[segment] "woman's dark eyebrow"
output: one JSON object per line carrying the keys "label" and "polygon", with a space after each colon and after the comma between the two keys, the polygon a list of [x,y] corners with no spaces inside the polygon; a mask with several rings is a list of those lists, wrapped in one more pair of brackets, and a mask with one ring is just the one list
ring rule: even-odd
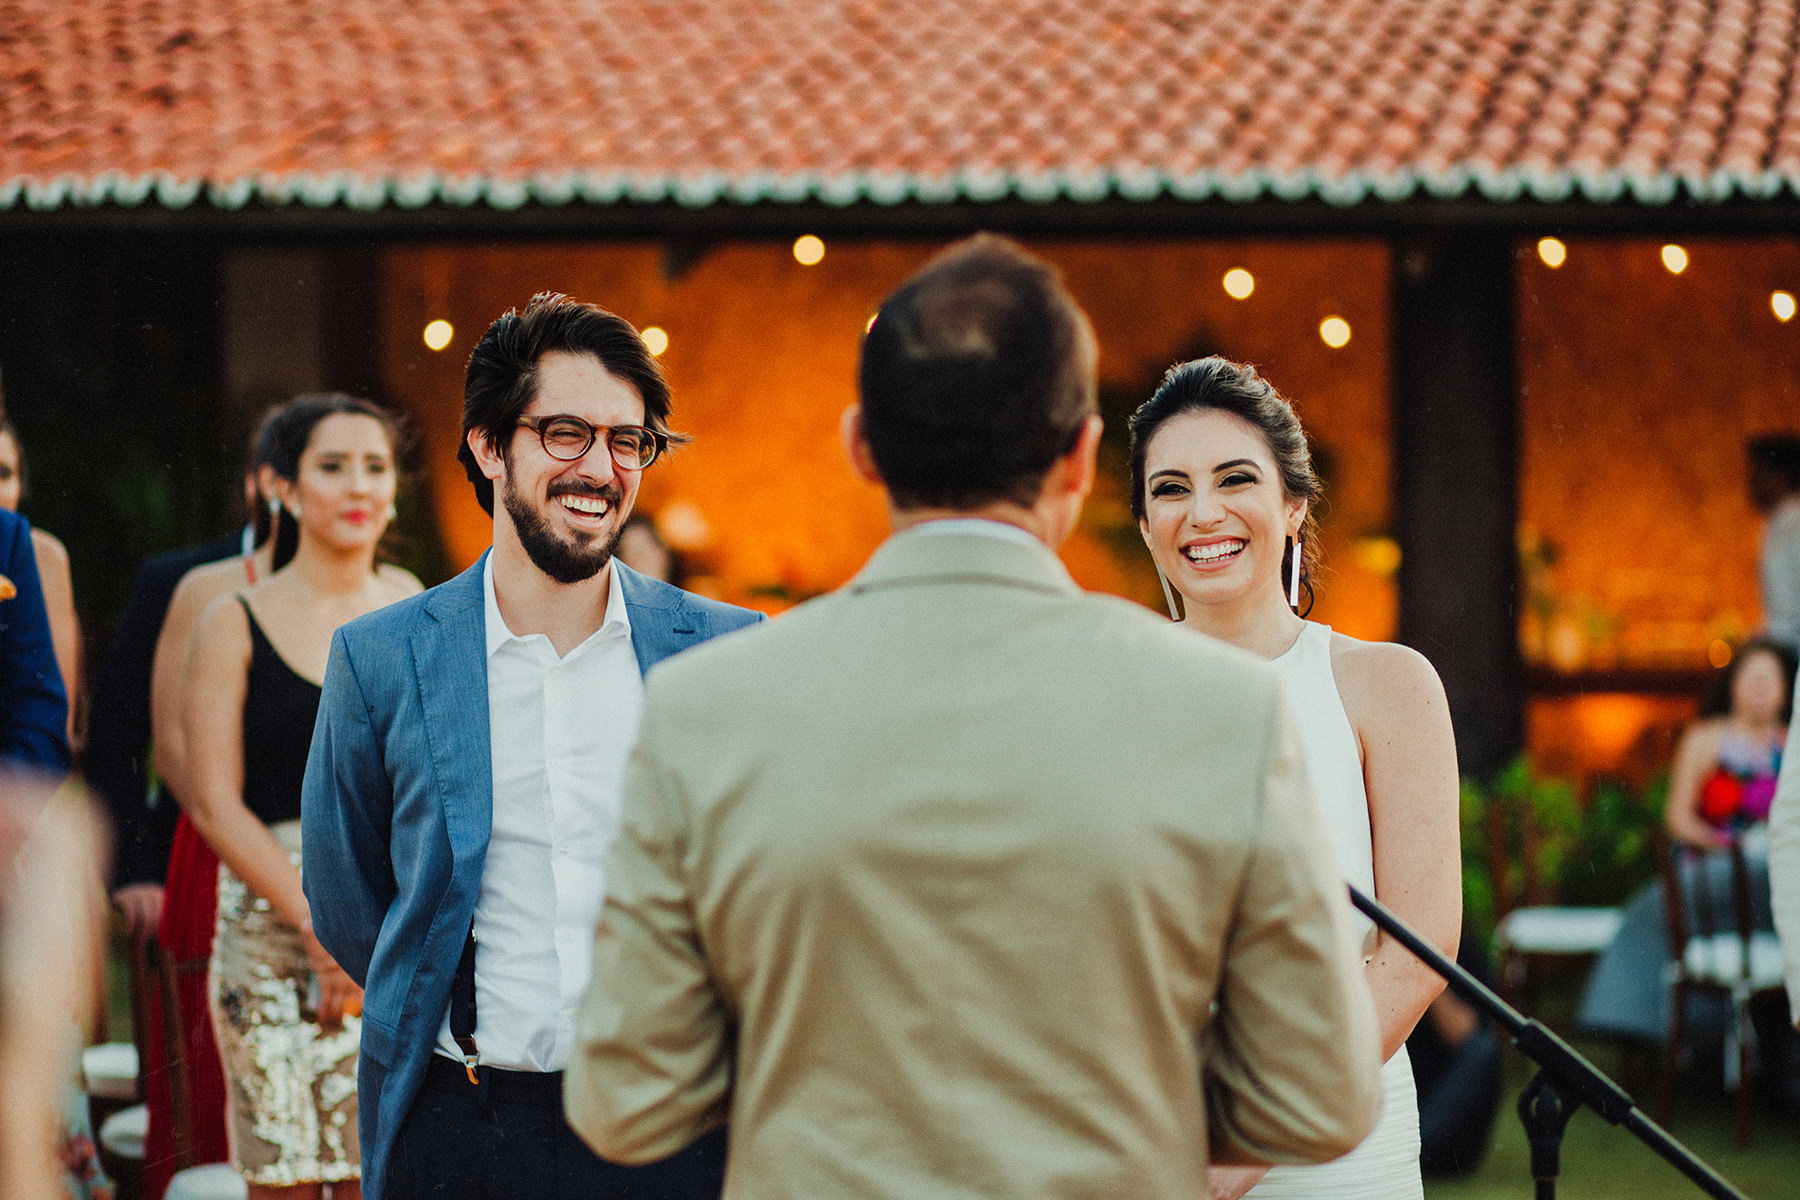
{"label": "woman's dark eyebrow", "polygon": [[1165,469],[1153,473],[1150,477],[1151,481],[1167,476],[1187,480],[1188,476],[1186,472],[1174,469]]}
{"label": "woman's dark eyebrow", "polygon": [[1237,459],[1220,464],[1213,469],[1215,474],[1235,467],[1246,466],[1254,468],[1258,465],[1253,460],[1245,459]]}

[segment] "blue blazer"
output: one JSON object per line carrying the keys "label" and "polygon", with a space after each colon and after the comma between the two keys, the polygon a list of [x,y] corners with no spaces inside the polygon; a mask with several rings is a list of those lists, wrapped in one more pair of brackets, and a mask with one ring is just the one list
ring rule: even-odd
{"label": "blue blazer", "polygon": [[12,511],[0,510],[0,572],[13,582],[18,594],[11,600],[0,601],[0,767],[27,767],[58,775],[68,771],[71,753],[66,736],[68,709],[66,694],[54,655],[51,633],[28,522]]}
{"label": "blue blazer", "polygon": [[[450,984],[475,909],[492,821],[492,779],[485,651],[484,559],[448,583],[344,625],[334,635],[303,788],[303,882],[317,937],[365,992],[359,1072],[359,1098],[363,1191],[370,1200],[382,1200],[390,1150],[421,1084],[447,1006]],[[765,619],[762,614],[711,601],[636,573],[615,559],[640,669],[718,634]]]}

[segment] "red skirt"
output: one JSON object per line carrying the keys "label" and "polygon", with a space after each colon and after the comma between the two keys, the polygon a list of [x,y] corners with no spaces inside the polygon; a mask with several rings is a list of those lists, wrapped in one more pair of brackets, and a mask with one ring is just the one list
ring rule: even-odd
{"label": "red skirt", "polygon": [[[225,1084],[208,1011],[207,965],[214,938],[219,859],[184,814],[178,822],[171,851],[158,938],[178,964],[177,991],[193,1118],[196,1164],[223,1162],[227,1160]],[[146,1200],[161,1200],[174,1170],[173,1103],[168,1072],[168,1050],[159,1035],[150,1037],[144,1074],[148,1116],[142,1194]],[[147,1010],[151,1030],[161,1030],[160,997],[152,995]]]}

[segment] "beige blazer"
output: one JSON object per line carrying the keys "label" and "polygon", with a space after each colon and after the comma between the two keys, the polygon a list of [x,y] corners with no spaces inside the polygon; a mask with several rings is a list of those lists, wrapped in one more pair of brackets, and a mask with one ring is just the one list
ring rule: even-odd
{"label": "beige blazer", "polygon": [[1209,1154],[1220,1161],[1312,1161],[1344,1154],[1371,1129],[1379,1104],[1377,1033],[1348,905],[1272,671],[1243,653],[1170,625],[1137,605],[1079,591],[1050,551],[985,535],[908,533],[891,538],[850,585],[752,633],[726,635],[652,671],[597,943],[594,980],[581,1005],[565,1091],[569,1121],[604,1157],[636,1163],[672,1153],[720,1120],[732,1124],[727,1197],[1203,1199]]}
{"label": "beige blazer", "polygon": [[[1796,1025],[1800,1029],[1800,704],[1791,721],[1769,823],[1769,870],[1774,919],[1784,957],[1790,1006]],[[1794,684],[1800,688],[1800,677]]]}

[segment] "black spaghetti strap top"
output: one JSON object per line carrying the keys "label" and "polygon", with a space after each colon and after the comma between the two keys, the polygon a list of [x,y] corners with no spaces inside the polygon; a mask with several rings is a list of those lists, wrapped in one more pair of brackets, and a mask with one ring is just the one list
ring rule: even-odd
{"label": "black spaghetti strap top", "polygon": [[268,825],[294,820],[301,816],[301,792],[310,743],[322,693],[321,688],[294,671],[275,651],[244,599],[240,596],[249,624],[252,646],[242,724],[244,769],[243,798],[247,808]]}

